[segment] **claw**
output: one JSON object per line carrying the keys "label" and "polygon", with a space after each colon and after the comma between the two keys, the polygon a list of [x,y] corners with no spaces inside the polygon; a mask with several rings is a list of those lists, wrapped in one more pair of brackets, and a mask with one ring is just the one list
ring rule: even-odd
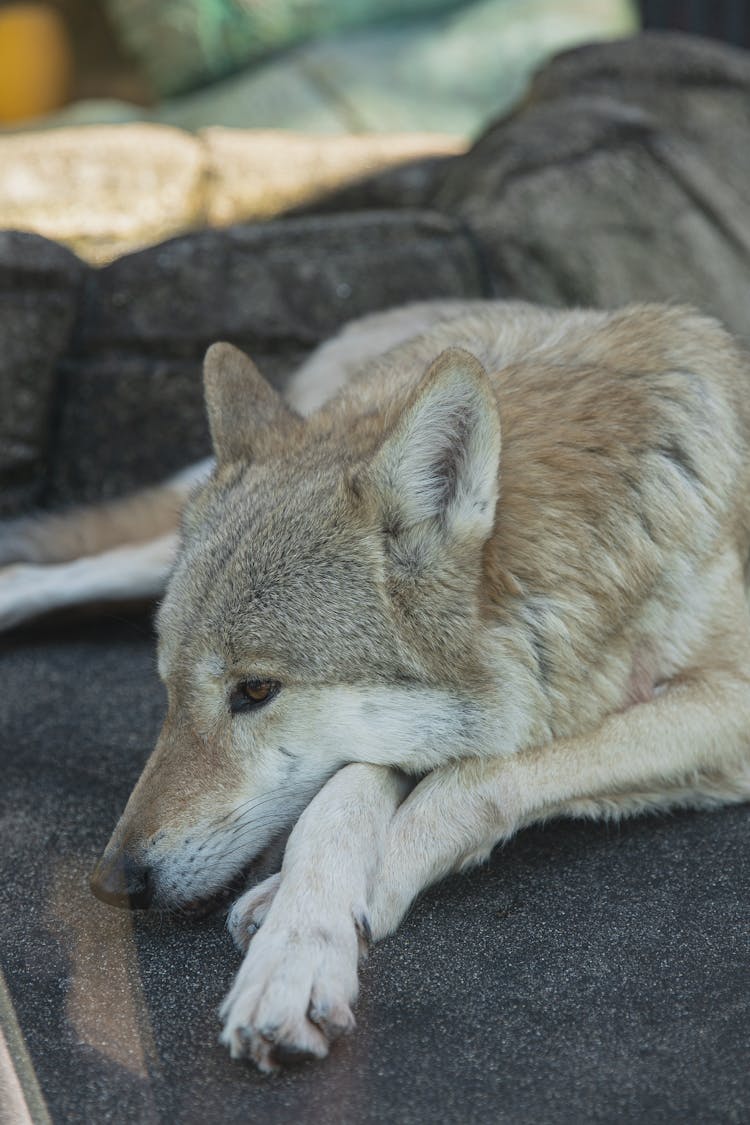
{"label": "claw", "polygon": [[355,1028],[356,1022],[350,1009],[339,1007],[332,1010],[328,1007],[311,1007],[308,1017],[325,1035],[331,1043],[342,1036],[351,1034]]}
{"label": "claw", "polygon": [[365,942],[367,946],[371,945],[373,939],[371,925],[367,914],[363,913],[355,919],[355,925],[359,937]]}

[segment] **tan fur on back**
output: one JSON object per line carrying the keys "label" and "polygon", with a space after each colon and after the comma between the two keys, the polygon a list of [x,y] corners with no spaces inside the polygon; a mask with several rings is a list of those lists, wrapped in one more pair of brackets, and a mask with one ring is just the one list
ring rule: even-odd
{"label": "tan fur on back", "polygon": [[[632,652],[639,652],[640,676],[651,684],[670,677],[689,651],[697,661],[702,644],[710,644],[710,605],[702,604],[702,584],[730,538],[744,559],[749,547],[747,360],[719,324],[689,309],[640,306],[614,312],[556,312],[517,303],[429,304],[371,317],[349,329],[349,352],[355,355],[358,342],[371,352],[408,333],[408,316],[421,334],[347,370],[352,382],[308,421],[308,441],[337,461],[364,458],[380,443],[435,356],[448,346],[465,346],[485,365],[495,385],[503,437],[496,531],[485,550],[483,603],[486,619],[528,640],[527,659],[545,681],[550,732],[556,735],[599,721],[605,712],[627,704],[630,679],[637,694],[638,674],[632,667]],[[696,606],[694,629],[683,621],[676,636],[668,633],[686,598]]]}

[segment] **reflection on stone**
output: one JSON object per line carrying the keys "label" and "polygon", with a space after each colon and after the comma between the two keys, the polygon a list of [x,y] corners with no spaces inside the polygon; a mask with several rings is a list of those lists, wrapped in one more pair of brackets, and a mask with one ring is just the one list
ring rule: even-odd
{"label": "reflection on stone", "polygon": [[132,915],[127,911],[110,908],[96,901],[88,889],[88,876],[85,864],[81,859],[71,857],[59,862],[52,874],[49,908],[53,926],[58,929],[70,961],[70,981],[66,1007],[68,1019],[80,1040],[140,1077],[148,1078],[147,1060],[157,1056],[148,1012],[143,995],[135,947]]}

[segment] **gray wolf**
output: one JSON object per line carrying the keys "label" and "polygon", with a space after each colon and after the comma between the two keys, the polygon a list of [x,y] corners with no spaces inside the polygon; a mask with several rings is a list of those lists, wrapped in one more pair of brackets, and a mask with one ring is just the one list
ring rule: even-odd
{"label": "gray wolf", "polygon": [[281,399],[246,357],[228,344],[213,345],[205,360],[205,394],[216,461],[116,505],[5,525],[1,538],[0,619],[7,626],[52,606],[130,594],[158,594],[159,671],[168,691],[168,709],[159,741],[92,876],[93,893],[113,905],[186,909],[210,902],[236,882],[271,841],[291,828],[280,872],[243,893],[230,910],[229,927],[245,958],[222,1010],[224,1043],[268,1072],[291,1058],[325,1056],[333,1039],[353,1028],[358,959],[369,943],[392,933],[419,892],[448,873],[472,866],[523,826],[554,816],[611,817],[683,806],[710,808],[750,796],[750,369],[746,354],[716,322],[689,309],[639,306],[613,312],[553,311],[503,301],[415,305],[358,321],[312,356]]}

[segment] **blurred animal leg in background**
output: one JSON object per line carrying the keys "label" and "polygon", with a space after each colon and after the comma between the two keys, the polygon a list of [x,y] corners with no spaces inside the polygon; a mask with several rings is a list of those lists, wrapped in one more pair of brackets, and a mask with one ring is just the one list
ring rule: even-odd
{"label": "blurred animal leg in background", "polygon": [[92,603],[148,599],[156,598],[163,592],[177,549],[177,534],[169,534],[144,543],[119,547],[98,554],[55,565],[15,564],[0,570],[0,629],[8,629],[26,620],[55,609]]}

